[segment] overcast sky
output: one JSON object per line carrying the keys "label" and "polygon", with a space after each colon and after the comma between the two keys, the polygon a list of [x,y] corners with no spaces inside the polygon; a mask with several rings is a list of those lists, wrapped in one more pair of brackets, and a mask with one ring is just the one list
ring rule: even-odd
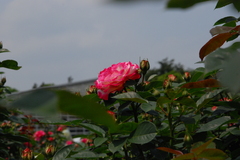
{"label": "overcast sky", "polygon": [[7,78],[7,85],[22,91],[31,89],[35,82],[39,85],[43,82],[48,83],[54,83],[55,85],[67,83],[67,79],[70,75],[74,82],[96,78],[99,72],[104,69],[115,63],[129,61],[135,63],[139,63],[139,58],[149,60],[153,69],[159,67],[157,62],[165,58],[174,59],[176,63],[181,63],[187,68],[196,68],[202,66],[194,63],[200,60],[198,56],[199,49],[211,38],[209,32],[214,22],[221,18],[235,14],[226,8],[214,10],[216,1],[199,4],[189,10],[165,10],[165,3],[156,1],[149,2],[129,3],[109,3],[104,0],[6,0],[1,2],[0,9],[0,39],[5,47],[12,52],[1,54],[1,60],[10,59],[16,60],[22,68],[17,71],[5,69],[0,70],[6,73],[2,76]]}

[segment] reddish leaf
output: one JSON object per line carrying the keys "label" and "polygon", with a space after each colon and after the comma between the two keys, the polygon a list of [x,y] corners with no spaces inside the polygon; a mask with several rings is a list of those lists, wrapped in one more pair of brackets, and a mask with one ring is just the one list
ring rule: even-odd
{"label": "reddish leaf", "polygon": [[211,39],[200,49],[199,56],[202,61],[203,59],[203,58],[215,50],[223,45],[225,41],[235,34],[237,33],[235,32],[231,33],[222,33],[215,36]]}
{"label": "reddish leaf", "polygon": [[171,149],[172,148],[162,147],[158,147],[157,149],[167,152],[177,155],[182,155],[184,154],[180,151]]}
{"label": "reddish leaf", "polygon": [[197,155],[197,158],[205,158],[209,160],[226,160],[227,156],[228,157],[226,153],[225,154],[222,150],[216,149],[204,149],[201,153]]}
{"label": "reddish leaf", "polygon": [[203,58],[215,50],[223,45],[225,41],[226,41],[231,37],[234,35],[239,34],[240,26],[239,24],[238,26],[237,26],[233,29],[227,33],[222,33],[215,36],[211,39],[200,49],[199,56],[202,61],[203,59]]}
{"label": "reddish leaf", "polygon": [[185,154],[178,156],[177,157],[172,159],[173,160],[190,160],[191,158],[191,160],[196,158],[194,154],[195,153],[189,153]]}
{"label": "reddish leaf", "polygon": [[208,79],[204,80],[196,82],[190,82],[185,84],[180,87],[183,88],[190,88],[188,89],[195,88],[199,88],[214,87],[220,87],[220,86],[219,82],[215,79]]}
{"label": "reddish leaf", "polygon": [[201,153],[202,151],[206,149],[215,138],[212,138],[212,139],[208,141],[200,146],[191,150],[191,153],[193,153],[197,155]]}

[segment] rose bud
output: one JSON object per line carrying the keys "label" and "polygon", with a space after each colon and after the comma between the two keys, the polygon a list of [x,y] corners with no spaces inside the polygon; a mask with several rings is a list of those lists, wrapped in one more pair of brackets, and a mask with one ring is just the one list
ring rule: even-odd
{"label": "rose bud", "polygon": [[183,78],[186,82],[189,82],[191,78],[191,74],[189,72],[185,72]]}
{"label": "rose bud", "polygon": [[171,74],[169,76],[168,74],[168,79],[172,82],[176,81],[177,77],[175,75]]}
{"label": "rose bud", "polygon": [[148,60],[142,60],[140,63],[140,68],[142,72],[142,73],[144,76],[149,69],[150,69],[150,65]]}
{"label": "rose bud", "polygon": [[53,156],[56,150],[56,148],[52,145],[50,145],[46,147],[45,151],[46,155],[51,156]]}
{"label": "rose bud", "polygon": [[163,83],[163,88],[166,89],[171,87],[171,83],[169,79],[165,79]]}
{"label": "rose bud", "polygon": [[28,149],[30,148],[25,148],[27,149],[23,150],[21,156],[23,160],[32,160],[34,158],[32,150]]}

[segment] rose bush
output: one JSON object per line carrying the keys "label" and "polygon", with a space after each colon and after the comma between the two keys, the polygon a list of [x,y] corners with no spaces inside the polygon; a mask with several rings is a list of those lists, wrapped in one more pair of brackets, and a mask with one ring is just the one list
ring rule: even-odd
{"label": "rose bush", "polygon": [[97,90],[98,88],[98,92],[97,92],[99,97],[105,100],[108,100],[110,92],[111,93],[113,93],[117,91],[122,91],[126,82],[130,80],[133,80],[140,79],[141,76],[139,72],[140,67],[136,64],[132,64],[131,62],[121,62],[123,63],[114,64],[110,67],[105,69],[99,73],[98,78],[95,83]]}

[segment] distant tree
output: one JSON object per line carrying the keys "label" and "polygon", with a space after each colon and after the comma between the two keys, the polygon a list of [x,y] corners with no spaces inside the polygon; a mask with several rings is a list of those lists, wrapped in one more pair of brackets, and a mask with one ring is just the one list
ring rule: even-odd
{"label": "distant tree", "polygon": [[161,75],[165,75],[167,76],[169,74],[176,74],[176,76],[180,77],[180,75],[184,74],[185,71],[189,71],[193,69],[189,69],[185,70],[183,65],[179,63],[174,63],[174,59],[169,60],[168,58],[165,58],[157,63],[161,64],[159,68],[150,69],[147,73],[146,77],[146,81],[151,75],[155,75],[159,76]]}

